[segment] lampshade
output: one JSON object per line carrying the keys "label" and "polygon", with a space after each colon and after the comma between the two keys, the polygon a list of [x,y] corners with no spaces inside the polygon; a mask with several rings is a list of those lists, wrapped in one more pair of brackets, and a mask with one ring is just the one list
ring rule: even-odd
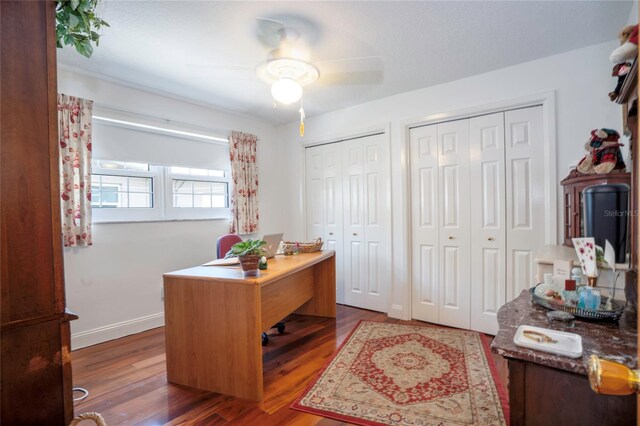
{"label": "lampshade", "polygon": [[282,77],[272,85],[271,90],[272,95],[274,99],[283,104],[290,104],[300,99],[302,95],[302,87],[295,81],[291,78],[287,77]]}

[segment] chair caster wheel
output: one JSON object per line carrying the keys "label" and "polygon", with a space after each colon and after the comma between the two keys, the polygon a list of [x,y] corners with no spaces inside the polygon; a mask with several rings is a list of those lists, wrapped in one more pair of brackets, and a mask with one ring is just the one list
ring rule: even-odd
{"label": "chair caster wheel", "polygon": [[278,324],[277,327],[277,331],[281,334],[283,334],[285,331],[285,325],[283,322],[282,324]]}
{"label": "chair caster wheel", "polygon": [[268,344],[269,338],[267,334],[266,333],[262,333],[262,337],[261,335],[262,341],[262,346],[266,346]]}

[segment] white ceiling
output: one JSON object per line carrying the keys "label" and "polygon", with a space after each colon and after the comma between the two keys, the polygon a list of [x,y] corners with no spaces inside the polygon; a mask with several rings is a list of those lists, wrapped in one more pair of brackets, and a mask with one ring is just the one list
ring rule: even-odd
{"label": "white ceiling", "polygon": [[[166,1],[103,1],[99,5],[99,15],[112,26],[103,30],[99,46],[90,60],[82,57],[69,47],[59,50],[58,58],[60,63],[94,74],[186,98],[220,108],[258,117],[275,124],[296,121],[298,105],[273,108],[269,87],[257,78],[253,71],[270,49],[258,41],[255,19],[261,17],[278,19],[299,31],[310,47],[312,62],[319,62],[321,76],[318,82],[305,88],[304,105],[308,117],[314,115],[402,92],[446,82],[590,45],[614,39],[621,26],[626,24],[633,2],[594,1],[428,2],[264,2]],[[338,66],[343,70],[358,72],[362,63],[380,66],[383,71],[382,81],[376,84],[330,85],[327,71]],[[371,56],[378,57],[358,62],[321,62],[346,58]]]}

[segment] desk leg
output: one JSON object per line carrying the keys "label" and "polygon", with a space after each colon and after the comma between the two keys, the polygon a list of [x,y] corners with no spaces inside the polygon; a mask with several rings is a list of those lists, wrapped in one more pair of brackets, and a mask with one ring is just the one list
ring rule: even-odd
{"label": "desk leg", "polygon": [[314,282],[314,294],[313,298],[300,307],[295,313],[306,315],[328,317],[336,317],[336,283],[335,260],[335,255],[313,266]]}
{"label": "desk leg", "polygon": [[254,284],[230,283],[213,283],[202,280],[164,277],[167,378],[169,382],[257,401],[263,398],[263,378],[262,351],[260,339],[260,302],[259,287]]}

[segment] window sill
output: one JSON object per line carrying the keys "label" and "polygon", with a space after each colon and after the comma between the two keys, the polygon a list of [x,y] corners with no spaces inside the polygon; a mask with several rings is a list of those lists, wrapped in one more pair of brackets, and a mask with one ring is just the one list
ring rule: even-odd
{"label": "window sill", "polygon": [[205,221],[219,221],[224,220],[228,221],[231,219],[227,217],[221,217],[217,218],[191,218],[169,219],[160,219],[138,220],[133,219],[129,220],[116,220],[98,221],[94,221],[92,225],[115,224],[120,224],[143,223],[151,223],[174,222],[182,222]]}

